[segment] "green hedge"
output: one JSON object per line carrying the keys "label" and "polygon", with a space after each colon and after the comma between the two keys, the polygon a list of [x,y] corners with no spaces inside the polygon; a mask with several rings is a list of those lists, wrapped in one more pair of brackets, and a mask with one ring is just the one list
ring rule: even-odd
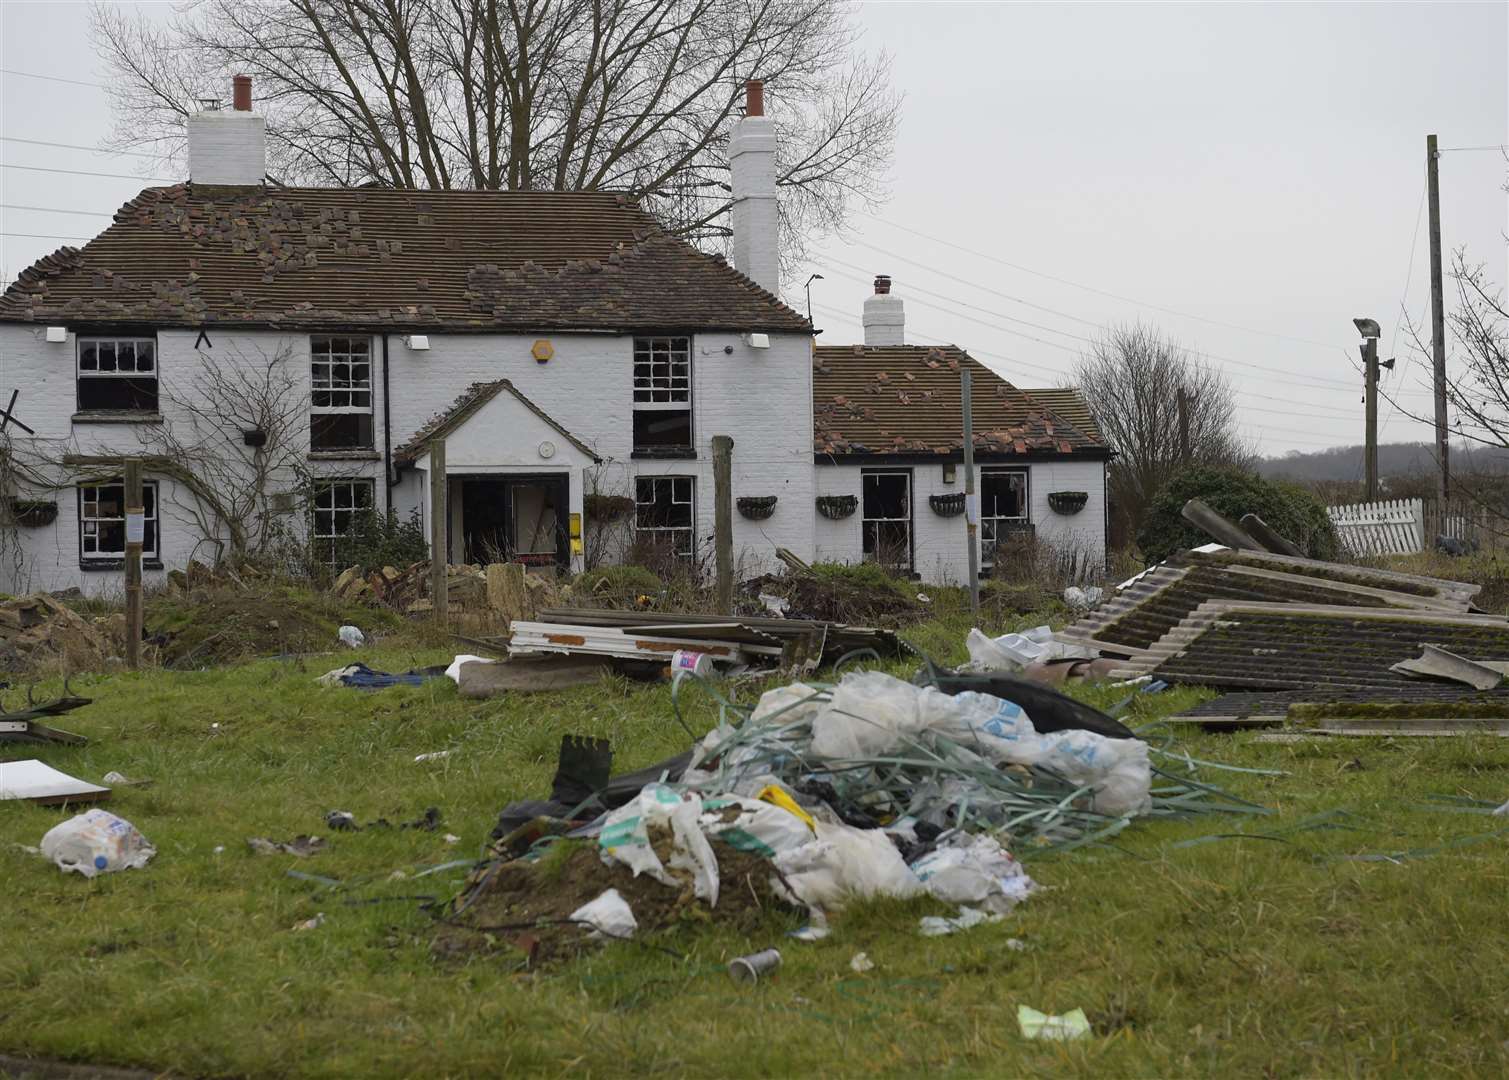
{"label": "green hedge", "polygon": [[1158,562],[1179,550],[1208,543],[1213,539],[1181,518],[1181,509],[1190,498],[1198,498],[1234,522],[1247,513],[1254,513],[1313,558],[1331,560],[1339,556],[1337,537],[1321,502],[1303,488],[1289,482],[1267,480],[1251,472],[1231,467],[1190,467],[1175,475],[1153,499],[1137,539],[1144,558]]}

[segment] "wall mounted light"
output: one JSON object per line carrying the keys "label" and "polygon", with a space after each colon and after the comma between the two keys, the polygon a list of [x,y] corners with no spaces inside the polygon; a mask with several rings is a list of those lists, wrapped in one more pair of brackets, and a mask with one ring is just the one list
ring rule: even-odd
{"label": "wall mounted light", "polygon": [[50,343],[63,343],[67,341],[67,329],[63,326],[47,326],[45,334],[45,340]]}

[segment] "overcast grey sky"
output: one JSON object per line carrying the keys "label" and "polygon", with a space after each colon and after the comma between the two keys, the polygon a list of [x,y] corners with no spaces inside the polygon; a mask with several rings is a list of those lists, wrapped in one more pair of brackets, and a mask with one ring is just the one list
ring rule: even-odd
{"label": "overcast grey sky", "polygon": [[[1080,348],[1103,325],[1143,318],[1224,367],[1238,389],[1243,430],[1268,454],[1361,442],[1361,407],[1352,316],[1371,315],[1384,325],[1383,354],[1402,357],[1384,388],[1409,410],[1430,412],[1425,372],[1394,336],[1403,296],[1417,318],[1428,311],[1427,250],[1422,208],[1425,134],[1436,132],[1445,148],[1509,144],[1509,8],[1504,3],[1354,4],[1071,4],[1034,5],[871,2],[858,7],[867,47],[893,53],[895,85],[906,94],[890,203],[813,249],[814,313],[826,344],[860,340],[858,313],[874,273],[889,273],[907,302],[909,341],[955,341],[1022,386],[1064,382]],[[4,0],[0,10],[0,218],[0,266],[10,275],[72,237],[90,237],[143,182],[13,167],[137,174],[144,161],[18,140],[94,146],[108,129],[107,88],[87,40],[87,8],[83,3]],[[1443,235],[1448,250],[1463,245],[1502,282],[1506,267],[1505,162],[1499,151],[1461,151],[1441,157]],[[1428,438],[1428,430],[1383,404],[1383,439]],[[786,298],[803,305],[799,279]]]}

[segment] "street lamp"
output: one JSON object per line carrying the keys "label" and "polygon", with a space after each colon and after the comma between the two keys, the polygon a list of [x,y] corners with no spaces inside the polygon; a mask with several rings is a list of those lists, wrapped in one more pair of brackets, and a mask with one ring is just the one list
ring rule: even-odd
{"label": "street lamp", "polygon": [[825,280],[823,276],[819,273],[813,273],[808,278],[805,285],[809,325],[813,324],[811,296],[811,285],[814,280]]}

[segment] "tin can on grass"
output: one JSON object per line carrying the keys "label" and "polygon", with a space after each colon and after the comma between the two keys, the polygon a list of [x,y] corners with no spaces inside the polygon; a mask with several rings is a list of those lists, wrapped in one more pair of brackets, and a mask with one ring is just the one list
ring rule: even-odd
{"label": "tin can on grass", "polygon": [[734,981],[747,984],[756,984],[762,975],[767,975],[779,968],[781,961],[781,955],[778,949],[768,949],[756,953],[734,959],[728,964],[728,970]]}

